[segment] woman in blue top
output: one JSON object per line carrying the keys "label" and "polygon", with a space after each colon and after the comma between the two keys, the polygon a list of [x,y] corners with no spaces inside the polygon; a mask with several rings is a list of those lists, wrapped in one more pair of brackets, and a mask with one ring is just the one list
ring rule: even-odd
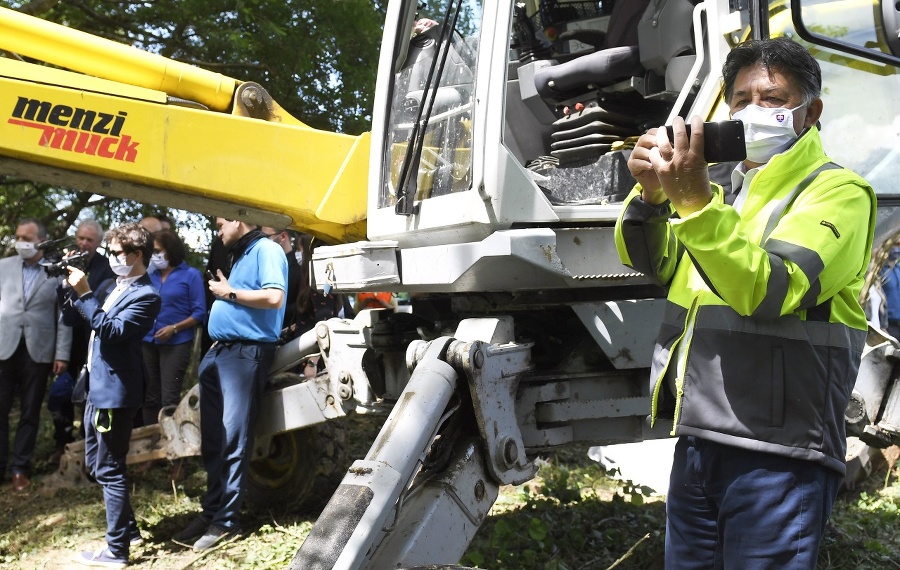
{"label": "woman in blue top", "polygon": [[150,261],[151,270],[149,274],[152,282],[159,292],[162,302],[162,306],[153,328],[143,339],[143,354],[149,377],[142,412],[144,425],[157,424],[160,409],[165,406],[176,405],[180,402],[183,379],[188,366],[196,327],[204,322],[206,316],[205,291],[202,277],[199,271],[185,263],[185,248],[179,237],[171,230],[163,230],[154,234],[154,252]]}

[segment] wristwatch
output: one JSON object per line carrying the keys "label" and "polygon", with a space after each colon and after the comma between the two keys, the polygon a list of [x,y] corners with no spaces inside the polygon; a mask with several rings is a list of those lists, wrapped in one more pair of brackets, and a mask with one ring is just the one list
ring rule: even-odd
{"label": "wristwatch", "polygon": [[236,301],[236,293],[235,291],[231,291],[228,295],[228,299],[232,301]]}

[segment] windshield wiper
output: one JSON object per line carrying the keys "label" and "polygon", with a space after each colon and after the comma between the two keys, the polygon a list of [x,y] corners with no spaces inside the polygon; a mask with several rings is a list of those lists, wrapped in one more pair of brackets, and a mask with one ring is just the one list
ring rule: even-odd
{"label": "windshield wiper", "polygon": [[418,168],[423,150],[425,134],[435,101],[440,81],[450,49],[452,35],[462,8],[462,0],[449,3],[444,17],[436,55],[432,61],[426,80],[421,101],[405,155],[398,183],[398,196],[395,208],[395,214],[409,216],[416,213],[415,197],[417,190]]}

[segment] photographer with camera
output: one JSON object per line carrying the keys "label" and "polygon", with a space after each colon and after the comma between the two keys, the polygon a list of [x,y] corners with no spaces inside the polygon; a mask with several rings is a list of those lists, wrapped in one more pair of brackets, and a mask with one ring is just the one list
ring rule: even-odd
{"label": "photographer with camera", "polygon": [[40,264],[44,252],[38,246],[47,240],[47,229],[38,219],[26,218],[19,222],[15,234],[17,255],[0,260],[0,478],[5,476],[9,451],[9,417],[14,397],[19,396],[21,414],[16,431],[10,464],[13,488],[19,493],[30,487],[29,470],[38,432],[41,406],[47,389],[47,381],[50,374],[62,374],[68,368],[72,329],[60,323],[56,289],[60,278],[51,276]]}
{"label": "photographer with camera", "polygon": [[[90,330],[83,326],[74,326],[72,332],[72,341],[69,362],[69,379],[65,375],[59,376],[50,389],[51,396],[48,400],[48,407],[53,418],[55,447],[48,460],[52,463],[57,463],[63,452],[66,444],[76,439],[74,425],[76,414],[75,405],[71,402],[72,384],[86,362]],[[104,230],[101,224],[94,219],[84,219],[79,224],[74,235],[76,250],[71,252],[58,263],[58,274],[64,277],[68,276],[66,266],[72,265],[86,273],[88,286],[94,291],[104,290],[104,283],[113,283],[115,276],[106,256],[96,254],[104,235]],[[57,272],[55,267],[50,270]]]}
{"label": "photographer with camera", "polygon": [[821,72],[817,61],[801,45],[784,37],[746,42],[730,51],[722,70],[731,118],[743,121],[747,159],[733,170],[731,195],[709,180],[703,121],[693,116],[689,138],[683,120],[675,118],[672,141],[663,128],[641,136],[627,163],[639,183],[626,200],[616,227],[616,243],[621,261],[667,287],[667,304],[651,365],[652,418],[671,417],[677,439],[667,501],[665,568],[815,568],[824,529],[845,471],[846,438],[844,412],[857,376],[867,331],[866,317],[858,300],[869,263],[875,217],[875,194],[865,179],[833,163],[824,151],[817,124],[823,111]]}

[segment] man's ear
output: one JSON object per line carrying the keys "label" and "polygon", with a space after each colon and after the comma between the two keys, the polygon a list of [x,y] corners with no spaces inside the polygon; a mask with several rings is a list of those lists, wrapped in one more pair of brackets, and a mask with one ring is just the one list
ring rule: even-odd
{"label": "man's ear", "polygon": [[803,127],[805,129],[817,124],[822,113],[823,109],[823,102],[821,98],[815,97],[807,106],[807,112],[805,118]]}

